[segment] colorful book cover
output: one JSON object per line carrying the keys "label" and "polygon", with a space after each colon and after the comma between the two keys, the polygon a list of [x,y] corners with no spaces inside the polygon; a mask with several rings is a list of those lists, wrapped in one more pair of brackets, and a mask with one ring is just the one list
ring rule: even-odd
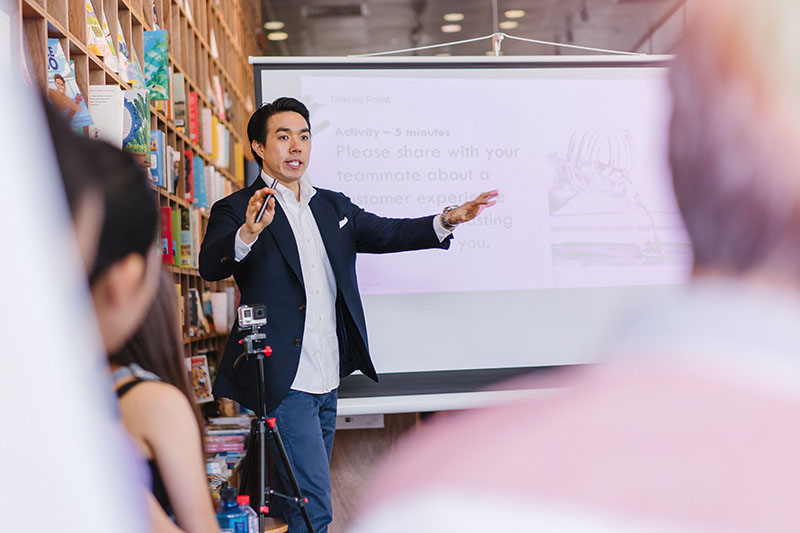
{"label": "colorful book cover", "polygon": [[91,0],[85,0],[87,31],[87,45],[90,51],[99,57],[104,57],[112,54],[111,48],[108,46],[102,26],[95,12]]}
{"label": "colorful book cover", "polygon": [[161,220],[160,230],[160,239],[162,258],[163,264],[174,265],[174,258],[172,246],[172,221],[171,208],[167,206],[160,207]]}
{"label": "colorful book cover", "polygon": [[202,240],[202,216],[199,209],[191,209],[192,248],[193,252],[191,258],[192,268],[199,269],[199,252]]}
{"label": "colorful book cover", "polygon": [[195,156],[193,163],[194,206],[205,209],[208,208],[207,197],[207,193],[205,185],[205,171],[203,159],[199,156]]}
{"label": "colorful book cover", "polygon": [[170,147],[171,153],[171,158],[169,162],[171,166],[172,179],[169,185],[169,191],[175,194],[177,194],[180,177],[181,158],[181,154],[180,150],[177,150]]}
{"label": "colorful book cover", "polygon": [[73,70],[65,55],[58,38],[48,38],[48,55],[47,59],[48,69],[48,98],[57,111],[67,118],[72,128],[80,128],[94,124],[87,108],[86,102],[78,87]]}
{"label": "colorful book cover", "polygon": [[165,135],[163,131],[157,129],[151,131],[150,165],[150,169],[154,184],[165,188],[165,146]]}
{"label": "colorful book cover", "polygon": [[172,247],[174,262],[171,264],[180,265],[180,239],[181,217],[181,212],[180,208],[172,208],[171,211],[172,233]]}
{"label": "colorful book cover", "polygon": [[212,154],[212,142],[213,138],[212,133],[212,128],[214,123],[212,119],[214,116],[211,109],[203,107],[201,111],[201,144],[202,150],[208,154]]}
{"label": "colorful book cover", "polygon": [[213,401],[211,378],[208,365],[207,354],[199,354],[195,356],[185,358],[186,369],[188,373],[194,399],[196,403],[204,403]]}
{"label": "colorful book cover", "polygon": [[119,21],[117,21],[117,69],[121,78],[126,82],[130,83],[129,75],[130,69],[129,65],[130,61],[130,55],[126,41]]}
{"label": "colorful book cover", "polygon": [[172,82],[174,117],[174,124],[179,131],[183,132],[185,128],[186,114],[185,80],[183,73],[173,73]]}
{"label": "colorful book cover", "polygon": [[244,184],[244,160],[243,147],[241,143],[236,142],[234,145],[234,176],[236,180],[239,184]]}
{"label": "colorful book cover", "polygon": [[214,160],[218,157],[219,147],[218,129],[217,127],[219,123],[217,116],[212,115],[211,120],[211,127],[210,131],[211,135],[211,148],[210,153],[213,160]]}
{"label": "colorful book cover", "polygon": [[181,208],[181,215],[180,244],[179,246],[180,256],[180,266],[184,268],[191,268],[192,264],[193,249],[193,245],[191,229],[191,215],[189,209]]}
{"label": "colorful book cover", "polygon": [[147,87],[141,62],[140,61],[135,47],[130,47],[131,60],[128,64],[129,70],[129,74],[131,74],[131,78],[129,82],[133,88],[145,88]]}
{"label": "colorful book cover", "polygon": [[225,120],[225,113],[223,93],[221,84],[220,79],[218,75],[212,75],[212,81],[214,92],[214,101],[217,115],[220,120]]}
{"label": "colorful book cover", "polygon": [[123,92],[119,86],[115,85],[89,85],[89,110],[94,122],[89,128],[89,137],[95,139],[101,139],[121,149],[123,145],[123,129],[125,100]]}
{"label": "colorful book cover", "polygon": [[150,91],[150,96],[151,100],[167,100],[169,97],[168,44],[168,35],[166,30],[160,30],[156,31],[143,31],[143,38],[144,62],[144,75],[147,86]]}
{"label": "colorful book cover", "polygon": [[134,155],[144,166],[148,166],[150,149],[150,111],[147,89],[132,89],[123,92],[125,98],[123,124],[123,150],[127,151]]}
{"label": "colorful book cover", "polygon": [[104,56],[104,63],[108,66],[115,72],[119,73],[119,66],[111,32],[108,25],[104,11],[102,21],[102,26],[104,37],[110,52],[110,55]]}
{"label": "colorful book cover", "polygon": [[199,145],[199,107],[198,94],[195,92],[190,92],[188,101],[189,129],[190,139],[194,144]]}
{"label": "colorful book cover", "polygon": [[193,163],[194,153],[190,150],[184,151],[185,165],[185,182],[184,198],[187,202],[192,203],[194,202],[194,186]]}

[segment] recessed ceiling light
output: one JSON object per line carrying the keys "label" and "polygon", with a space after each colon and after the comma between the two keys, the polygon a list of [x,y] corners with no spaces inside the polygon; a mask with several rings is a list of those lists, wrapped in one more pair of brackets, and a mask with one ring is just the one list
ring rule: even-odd
{"label": "recessed ceiling light", "polygon": [[499,28],[504,29],[514,29],[518,28],[519,24],[517,21],[513,20],[507,20],[499,23]]}
{"label": "recessed ceiling light", "polygon": [[283,29],[285,25],[283,22],[279,21],[269,21],[265,23],[264,24],[264,28],[267,30],[279,30]]}
{"label": "recessed ceiling light", "polygon": [[286,40],[288,37],[288,33],[284,32],[271,32],[267,34],[267,36],[268,40],[273,41],[279,41]]}
{"label": "recessed ceiling light", "polygon": [[451,53],[447,52],[443,52],[439,53],[436,53],[435,56],[443,57],[447,57],[452,55]]}
{"label": "recessed ceiling light", "polygon": [[441,26],[441,31],[445,32],[446,33],[453,33],[461,31],[462,27],[460,25],[456,24],[449,24]]}
{"label": "recessed ceiling light", "polygon": [[521,18],[525,16],[525,14],[524,10],[520,9],[511,9],[513,10],[508,10],[504,12],[505,17],[510,19],[514,19]]}
{"label": "recessed ceiling light", "polygon": [[445,21],[452,22],[458,22],[463,20],[464,18],[464,14],[462,13],[448,13],[443,16],[443,17]]}

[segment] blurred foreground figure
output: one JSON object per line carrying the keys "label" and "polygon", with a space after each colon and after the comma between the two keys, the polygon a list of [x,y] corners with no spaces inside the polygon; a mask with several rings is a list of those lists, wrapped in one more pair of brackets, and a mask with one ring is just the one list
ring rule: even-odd
{"label": "blurred foreground figure", "polygon": [[401,445],[376,478],[354,532],[393,531],[800,531],[796,489],[800,470],[800,196],[800,3],[795,0],[721,0],[706,2],[685,40],[669,77],[674,106],[669,152],[677,198],[693,245],[695,260],[692,282],[680,296],[640,311],[608,349],[604,363],[558,376],[570,386],[548,398],[454,416],[436,422]]}

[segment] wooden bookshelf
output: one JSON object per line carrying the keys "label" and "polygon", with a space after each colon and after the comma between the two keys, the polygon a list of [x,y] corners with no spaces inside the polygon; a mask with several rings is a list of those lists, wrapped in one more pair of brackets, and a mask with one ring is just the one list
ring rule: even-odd
{"label": "wooden bookshelf", "polygon": [[[165,143],[182,154],[188,151],[202,158],[206,166],[214,166],[229,184],[228,189],[232,191],[244,186],[241,170],[237,175],[236,157],[250,157],[245,126],[253,108],[253,73],[247,61],[248,55],[257,55],[255,33],[260,23],[260,15],[253,21],[252,10],[261,8],[248,6],[250,18],[246,18],[239,0],[91,0],[99,20],[105,15],[116,51],[118,45],[116,28],[118,21],[127,44],[141,61],[144,57],[142,32],[157,29],[167,30],[169,42],[169,64],[173,73],[184,74],[186,99],[191,92],[197,92],[199,107],[215,109],[212,101],[215,97],[213,80],[216,75],[231,104],[225,117],[217,120],[231,133],[227,168],[220,168],[212,155],[190,140],[188,130],[188,111],[185,131],[151,102],[151,129],[164,132]],[[88,29],[84,0],[19,0],[19,24],[29,60],[25,65],[31,81],[47,89],[47,38],[58,38],[68,60],[74,61],[75,79],[89,107],[89,85],[116,85],[126,90],[132,87],[88,48]],[[210,283],[201,278],[197,269],[168,266],[176,282],[180,284],[184,302],[190,288],[206,291],[219,291],[234,285],[232,280]],[[188,336],[188,327],[184,326],[183,336],[186,355],[196,355],[200,350],[213,349],[221,356],[227,335],[215,333],[193,337]],[[155,185],[161,207],[192,209],[196,207],[185,199],[185,166],[182,160],[174,193]],[[201,212],[203,234],[209,216],[206,209]],[[236,144],[242,149],[237,153]]]}

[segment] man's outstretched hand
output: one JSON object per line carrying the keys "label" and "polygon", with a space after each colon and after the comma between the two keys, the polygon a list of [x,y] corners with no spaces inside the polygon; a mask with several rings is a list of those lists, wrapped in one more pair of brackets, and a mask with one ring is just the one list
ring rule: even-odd
{"label": "man's outstretched hand", "polygon": [[472,220],[484,209],[492,206],[498,203],[496,199],[499,193],[497,189],[479,194],[474,200],[469,201],[454,209],[446,213],[446,223],[452,226]]}

